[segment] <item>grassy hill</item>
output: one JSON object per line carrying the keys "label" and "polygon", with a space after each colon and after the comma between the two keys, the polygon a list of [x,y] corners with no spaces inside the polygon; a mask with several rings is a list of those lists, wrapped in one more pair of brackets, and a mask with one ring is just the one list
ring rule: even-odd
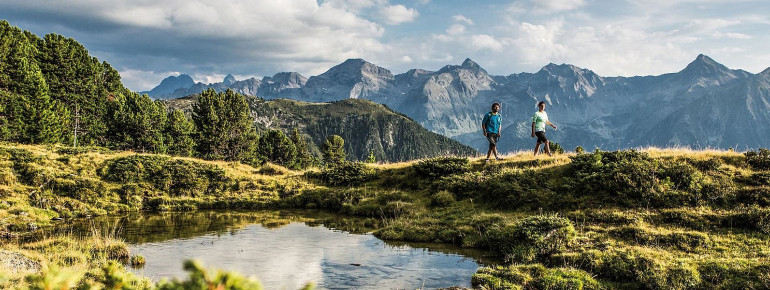
{"label": "grassy hill", "polygon": [[[150,283],[127,274],[116,262],[129,255],[121,243],[107,236],[89,237],[86,244],[72,237],[57,237],[31,243],[10,238],[52,224],[52,218],[110,214],[122,211],[155,210],[318,208],[363,218],[376,227],[375,236],[389,240],[441,242],[494,251],[507,265],[479,269],[472,279],[474,286],[495,289],[592,289],[623,288],[639,289],[770,288],[770,154],[765,151],[744,154],[724,151],[657,150],[603,152],[535,158],[526,153],[511,155],[501,162],[485,164],[482,160],[448,157],[390,164],[368,165],[347,164],[339,167],[298,172],[271,165],[255,168],[242,164],[97,149],[5,144],[0,145],[0,233],[3,250],[19,253],[45,266],[56,265],[67,271],[97,273],[78,280],[105,286],[112,275],[122,275],[129,284],[144,287]],[[32,273],[6,274],[6,287],[27,284],[21,278]]]}

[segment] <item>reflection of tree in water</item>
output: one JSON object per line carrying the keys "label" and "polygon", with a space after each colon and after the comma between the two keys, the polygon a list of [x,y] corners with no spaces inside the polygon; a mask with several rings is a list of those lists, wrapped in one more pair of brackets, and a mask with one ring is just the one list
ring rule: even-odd
{"label": "reflection of tree in water", "polygon": [[75,219],[49,233],[53,235],[65,233],[78,236],[84,236],[96,231],[113,235],[133,244],[137,244],[195,237],[208,234],[235,234],[241,229],[252,224],[260,224],[263,228],[276,229],[294,222],[303,222],[310,226],[324,226],[331,229],[360,234],[372,231],[377,223],[375,219],[365,219],[311,210],[268,210],[264,211],[207,211],[151,213],[136,212],[113,216],[97,217],[86,219]]}

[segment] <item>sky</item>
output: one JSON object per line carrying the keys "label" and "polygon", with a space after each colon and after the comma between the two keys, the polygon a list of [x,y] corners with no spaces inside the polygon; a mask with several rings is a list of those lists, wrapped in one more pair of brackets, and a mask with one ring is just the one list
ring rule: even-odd
{"label": "sky", "polygon": [[589,69],[603,76],[658,75],[681,70],[699,54],[705,54],[728,67],[758,73],[770,65],[770,1],[748,0],[720,1],[708,0],[475,0],[109,0],[2,0],[0,4],[0,18],[40,36],[55,33],[76,39],[88,49],[91,55],[109,63],[120,72],[124,85],[134,91],[149,90],[171,75],[188,74],[197,82],[221,82],[225,75],[232,74],[238,79],[269,76],[279,72],[296,71],[307,77],[320,74],[349,58],[361,58],[398,74],[416,68],[435,71],[446,65],[459,65],[468,57],[494,75],[535,72],[549,63],[566,63]]}

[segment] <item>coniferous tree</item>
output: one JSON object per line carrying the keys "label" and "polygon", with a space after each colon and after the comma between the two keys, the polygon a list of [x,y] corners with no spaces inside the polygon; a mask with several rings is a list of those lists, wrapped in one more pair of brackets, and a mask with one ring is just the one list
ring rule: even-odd
{"label": "coniferous tree", "polygon": [[194,130],[195,128],[191,120],[180,110],[173,110],[168,113],[164,135],[164,140],[166,144],[168,154],[180,156],[192,156],[194,152],[195,143],[193,139]]}
{"label": "coniferous tree", "polygon": [[300,134],[298,129],[294,128],[291,133],[290,138],[296,149],[297,155],[295,162],[294,168],[299,169],[304,169],[308,167],[313,165],[316,161],[314,156],[310,152],[308,146],[307,140]]}
{"label": "coniferous tree", "polygon": [[63,129],[67,124],[69,112],[56,101],[49,98],[49,88],[36,61],[38,50],[29,40],[30,34],[10,25],[7,21],[0,21],[0,90],[6,91],[1,95],[4,105],[0,112],[0,120],[8,127],[0,131],[0,137],[6,140],[27,143],[53,143],[58,142],[62,139],[64,131]]}
{"label": "coniferous tree", "polygon": [[230,161],[241,161],[252,164],[258,162],[255,154],[257,139],[256,131],[249,115],[250,110],[243,95],[235,93],[231,90],[219,93],[210,88],[201,93],[197,103],[193,104],[193,120],[197,133],[197,149],[201,157],[209,159],[222,159]]}
{"label": "coniferous tree", "polygon": [[[100,63],[98,59],[91,57],[85,47],[74,39],[54,34],[48,34],[42,39],[36,37],[40,52],[38,59],[41,69],[50,88],[51,98],[64,104],[70,112],[78,111],[76,118],[71,124],[77,124],[79,133],[78,144],[107,145],[107,137],[105,133],[107,129],[107,112],[109,105],[109,100],[119,94],[128,95],[130,92],[122,86],[118,72],[105,62]],[[73,127],[67,131],[74,131]]]}
{"label": "coniferous tree", "polygon": [[346,155],[344,148],[344,142],[343,138],[338,135],[332,135],[326,139],[323,145],[323,149],[324,161],[327,165],[331,165],[331,166],[343,163],[345,161]]}
{"label": "coniferous tree", "polygon": [[124,150],[134,150],[142,152],[166,153],[166,145],[163,138],[163,133],[166,126],[166,111],[163,104],[152,100],[146,95],[140,95],[136,93],[129,93],[125,95],[119,94],[111,104],[108,114],[108,122],[107,127],[111,147]]}
{"label": "coniferous tree", "polygon": [[258,142],[257,151],[258,155],[270,162],[280,165],[289,167],[294,165],[296,161],[295,160],[297,156],[297,150],[292,142],[284,133],[279,130],[268,130],[261,135]]}

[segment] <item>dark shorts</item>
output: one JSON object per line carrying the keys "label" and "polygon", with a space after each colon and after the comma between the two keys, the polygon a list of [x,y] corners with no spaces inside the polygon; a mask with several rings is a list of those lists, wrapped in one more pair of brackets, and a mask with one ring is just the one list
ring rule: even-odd
{"label": "dark shorts", "polygon": [[537,142],[540,143],[544,143],[548,141],[548,139],[547,139],[544,131],[536,131],[535,134],[537,138]]}
{"label": "dark shorts", "polygon": [[500,137],[500,135],[499,134],[487,133],[487,138],[489,142],[489,147],[490,149],[495,147]]}

